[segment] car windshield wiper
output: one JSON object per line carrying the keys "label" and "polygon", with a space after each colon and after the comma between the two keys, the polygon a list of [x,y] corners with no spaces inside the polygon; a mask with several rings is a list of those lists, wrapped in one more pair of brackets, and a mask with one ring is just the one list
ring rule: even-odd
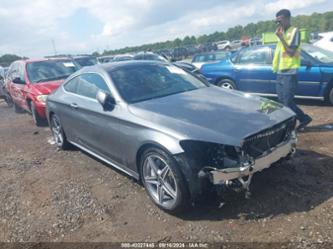
{"label": "car windshield wiper", "polygon": [[59,76],[50,78],[46,78],[40,79],[34,82],[34,83],[38,83],[43,82],[52,81],[56,80],[63,79],[67,78],[69,75],[63,75]]}

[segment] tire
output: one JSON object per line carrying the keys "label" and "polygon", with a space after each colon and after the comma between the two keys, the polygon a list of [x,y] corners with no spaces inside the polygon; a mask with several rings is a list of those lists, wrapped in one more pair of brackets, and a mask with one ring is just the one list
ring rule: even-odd
{"label": "tire", "polygon": [[217,84],[217,86],[219,86],[223,88],[231,90],[235,90],[237,89],[235,84],[232,80],[228,79],[224,79],[220,80]]}
{"label": "tire", "polygon": [[14,104],[12,99],[10,95],[7,93],[5,93],[4,99],[6,103],[9,108],[13,107]]}
{"label": "tire", "polygon": [[327,104],[332,105],[333,105],[333,84],[329,89],[326,96],[325,95],[325,100]]}
{"label": "tire", "polygon": [[31,112],[34,122],[37,127],[45,126],[46,124],[46,120],[44,118],[40,117],[36,109],[34,104],[33,103],[32,101],[31,104]]}
{"label": "tire", "polygon": [[52,114],[50,118],[50,126],[53,137],[56,144],[59,149],[65,150],[69,149],[71,146],[71,145],[68,141],[61,125],[61,124],[60,120],[56,114]]}
{"label": "tire", "polygon": [[179,213],[189,207],[190,201],[188,188],[181,172],[174,158],[162,150],[157,148],[151,147],[143,152],[140,163],[140,174],[143,184],[150,199],[161,209],[170,213]]}
{"label": "tire", "polygon": [[24,110],[14,102],[13,101],[14,109],[15,113],[24,113]]}

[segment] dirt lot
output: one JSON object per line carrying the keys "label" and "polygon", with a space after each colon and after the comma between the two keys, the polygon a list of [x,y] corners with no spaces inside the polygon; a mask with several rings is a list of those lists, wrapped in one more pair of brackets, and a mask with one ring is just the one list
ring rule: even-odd
{"label": "dirt lot", "polygon": [[33,125],[31,116],[27,114],[16,114],[6,106],[4,102],[0,102],[0,228],[0,241],[164,241],[232,241],[245,242],[256,241],[281,242],[290,241],[307,243],[333,242],[333,128],[333,107],[323,106],[317,102],[302,102],[302,107],[315,118],[310,127],[299,136],[299,149],[295,157],[288,163],[274,167],[257,174],[252,185],[253,195],[250,200],[245,200],[242,195],[229,196],[223,208],[216,199],[204,201],[182,216],[175,217],[167,214],[155,207],[141,186],[133,180],[91,157],[79,150],[59,151],[51,143],[51,134],[48,127],[38,128]]}

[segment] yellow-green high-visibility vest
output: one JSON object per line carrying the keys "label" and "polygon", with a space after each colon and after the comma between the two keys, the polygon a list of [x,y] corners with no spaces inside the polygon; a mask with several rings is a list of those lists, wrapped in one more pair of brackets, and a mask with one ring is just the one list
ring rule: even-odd
{"label": "yellow-green high-visibility vest", "polygon": [[[292,69],[298,69],[300,66],[300,45],[297,49],[294,55],[290,56],[286,51],[281,41],[279,40],[276,46],[272,67],[273,67],[273,72],[275,72]],[[297,30],[297,28],[292,26],[288,28],[283,37],[286,42],[288,46],[290,46]]]}

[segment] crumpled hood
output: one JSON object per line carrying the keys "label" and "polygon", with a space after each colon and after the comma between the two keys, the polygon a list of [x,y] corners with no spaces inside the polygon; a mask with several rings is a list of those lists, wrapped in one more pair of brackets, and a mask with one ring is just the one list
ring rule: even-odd
{"label": "crumpled hood", "polygon": [[64,81],[65,80],[58,80],[54,81],[51,81],[43,83],[37,83],[33,84],[33,86],[35,89],[35,90],[39,92],[39,94],[43,95],[47,95],[49,94],[58,88]]}
{"label": "crumpled hood", "polygon": [[188,139],[211,142],[240,146],[244,138],[290,118],[295,115],[292,111],[270,100],[252,96],[237,91],[227,90],[218,87],[212,86],[209,87],[142,102],[130,105],[129,110],[135,115],[149,122],[151,128],[157,129],[180,139]]}

